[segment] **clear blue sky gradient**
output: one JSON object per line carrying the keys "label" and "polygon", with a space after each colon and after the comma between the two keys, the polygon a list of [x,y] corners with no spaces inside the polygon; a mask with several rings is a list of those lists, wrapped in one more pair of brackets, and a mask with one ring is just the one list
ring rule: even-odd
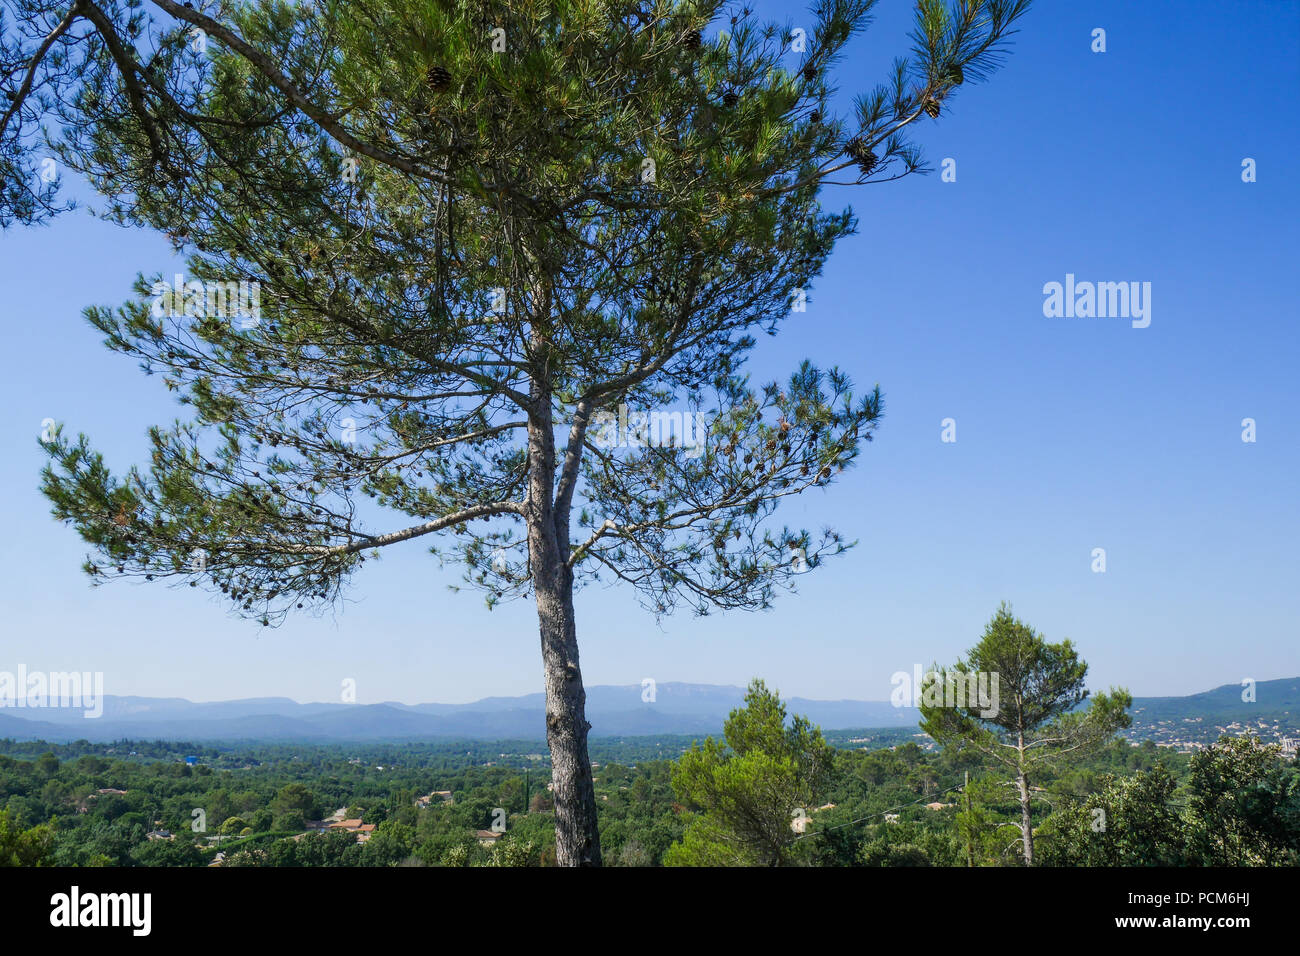
{"label": "clear blue sky gradient", "polygon": [[[853,191],[861,232],[838,247],[805,312],[761,344],[752,365],[757,379],[788,374],[801,356],[845,368],[863,388],[880,382],[888,409],[876,441],[843,480],[786,508],[789,524],[834,524],[860,546],[808,577],[771,612],[672,617],[659,627],[619,588],[584,590],[577,605],[587,684],[680,681],[739,684],[760,675],[787,695],[887,700],[893,672],[961,655],[1003,599],[1051,639],[1072,638],[1091,665],[1091,686],[1125,685],[1138,695],[1184,694],[1235,681],[1300,675],[1299,353],[1296,286],[1300,4],[1285,2],[1040,2],[1024,22],[1010,58],[989,84],[964,87],[938,122],[923,122],[918,135],[932,164],[955,158],[956,183],[931,175]],[[91,589],[78,567],[86,549],[73,531],[53,521],[38,488],[40,422],[49,416],[90,435],[115,469],[147,460],[145,428],[179,414],[160,381],[105,350],[79,310],[124,300],[136,273],[179,269],[161,236],[122,230],[76,212],[48,228],[0,234],[0,277],[7,344],[0,387],[5,411],[0,479],[8,525],[0,543],[4,630],[0,669],[104,671],[107,692],[208,700],[267,695],[336,701],[343,678],[356,679],[360,701],[462,701],[542,689],[535,613],[525,601],[488,613],[478,592],[448,593],[459,574],[440,571],[419,541],[396,548],[361,571],[341,614],[295,619],[276,631],[229,616],[224,606],[192,589],[130,583]],[[1120,318],[1044,318],[1042,286],[1070,273],[1082,280],[1151,282],[1152,324],[1143,330]],[[875,84],[908,42],[910,3],[882,0],[877,21],[838,70],[842,97]],[[759,4],[758,12],[808,22],[799,5]],[[1258,183],[1241,182],[1242,158],[1258,161]],[[1258,442],[1241,442],[1241,419],[1257,420]],[[1107,53],[1091,53],[1091,30],[1107,30]],[[940,442],[941,420],[956,419],[957,443]],[[1107,573],[1091,572],[1094,547],[1107,549]],[[842,188],[826,196],[832,207],[850,198]]]}

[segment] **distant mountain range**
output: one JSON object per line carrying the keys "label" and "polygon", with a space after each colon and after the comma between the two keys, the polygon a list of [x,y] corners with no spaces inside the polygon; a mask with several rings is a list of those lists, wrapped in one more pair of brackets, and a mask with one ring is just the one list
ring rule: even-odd
{"label": "distant mountain range", "polygon": [[[287,698],[258,698],[200,704],[183,699],[105,696],[102,717],[87,720],[80,710],[67,708],[32,709],[0,706],[0,738],[68,742],[81,739],[97,742],[121,740],[232,741],[240,740],[317,742],[441,738],[484,739],[544,739],[544,697],[539,693],[514,698],[494,697],[463,705],[382,703],[373,704],[299,703]],[[660,682],[653,702],[643,702],[641,685],[590,687],[587,691],[587,714],[594,736],[631,736],[718,733],[729,712],[743,702],[743,687]],[[1266,716],[1300,729],[1300,678],[1258,682],[1255,703],[1242,702],[1242,686],[1233,684],[1187,697],[1134,698],[1135,739],[1145,739],[1145,730],[1246,722]],[[824,700],[786,698],[788,713],[804,715],[825,729],[916,727],[918,711],[878,701]]]}

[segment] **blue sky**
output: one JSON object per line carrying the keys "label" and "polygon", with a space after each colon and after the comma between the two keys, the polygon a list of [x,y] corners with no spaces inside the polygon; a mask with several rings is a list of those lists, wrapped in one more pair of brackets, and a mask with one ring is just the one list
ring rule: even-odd
{"label": "blue sky", "polygon": [[[888,404],[882,428],[854,471],[783,512],[789,524],[834,524],[860,546],[802,581],[773,611],[652,620],[620,589],[582,591],[577,601],[584,676],[588,684],[676,681],[739,684],[759,675],[788,695],[887,700],[892,672],[961,655],[1002,600],[1051,639],[1072,638],[1091,665],[1091,686],[1125,685],[1138,695],[1191,693],[1226,683],[1300,675],[1300,506],[1300,451],[1296,274],[1300,4],[1276,2],[1040,2],[1025,20],[1010,58],[989,84],[965,87],[938,122],[925,122],[917,135],[932,163],[956,159],[956,183],[931,176],[826,195],[830,207],[851,199],[861,230],[837,248],[807,307],[754,355],[755,377],[785,376],[802,356],[846,369],[862,387],[880,382]],[[135,274],[175,267],[163,238],[110,226],[77,212],[46,228],[0,234],[0,282],[8,347],[0,358],[4,419],[0,477],[8,528],[0,543],[4,633],[0,669],[104,671],[107,693],[216,699],[270,695],[334,701],[344,678],[356,679],[359,701],[461,701],[542,689],[536,618],[526,602],[487,612],[478,593],[449,594],[456,572],[440,572],[419,541],[391,550],[359,574],[340,613],[265,630],[193,590],[130,583],[91,589],[78,568],[85,549],[76,534],[53,521],[38,490],[40,422],[49,416],[90,435],[116,469],[146,458],[145,428],[177,414],[160,382],[104,349],[79,310],[125,299]],[[1043,286],[1070,273],[1081,280],[1151,282],[1151,326],[1137,330],[1124,318],[1045,318]],[[877,21],[837,72],[844,93],[874,85],[907,42],[909,3],[881,0]],[[799,5],[764,3],[758,12],[809,21]],[[1243,158],[1257,161],[1258,182],[1241,182]],[[1257,442],[1242,442],[1242,418],[1257,420]],[[941,442],[942,419],[955,419],[957,442]],[[1093,29],[1106,29],[1106,53],[1091,52]],[[1092,572],[1092,550],[1106,549],[1107,572]]]}

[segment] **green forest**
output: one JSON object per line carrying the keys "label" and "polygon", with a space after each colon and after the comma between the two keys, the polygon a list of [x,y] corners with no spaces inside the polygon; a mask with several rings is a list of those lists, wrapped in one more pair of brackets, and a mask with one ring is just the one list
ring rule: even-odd
{"label": "green forest", "polygon": [[[1133,697],[1122,687],[1095,694],[1085,687],[1088,666],[1068,639],[1051,644],[1002,604],[964,659],[933,673],[919,703],[921,733],[860,731],[827,736],[758,678],[726,720],[721,737],[593,739],[592,760],[599,839],[609,863],[626,866],[1294,866],[1300,863],[1300,765],[1254,735],[1229,736],[1189,754],[1123,738]],[[544,866],[562,863],[549,759],[541,740],[491,744],[442,741],[364,747],[289,745],[200,749],[161,742],[61,746],[0,740],[0,864],[27,866]],[[989,691],[962,695],[984,673]]]}
{"label": "green forest", "polygon": [[[155,742],[51,746],[0,740],[0,865],[129,866],[204,866],[223,853],[222,866],[541,866],[554,864],[554,824],[546,760],[526,756],[539,742],[433,742],[364,747],[285,745],[211,747]],[[735,750],[747,747],[734,717],[716,766],[708,766],[709,743],[682,752],[683,738],[592,739],[602,843],[614,865],[1019,866],[1018,803],[989,765],[970,753],[924,749],[904,731],[877,732],[869,744],[832,747],[811,727],[800,742],[785,727],[765,749]],[[1231,738],[1191,756],[1117,737],[1090,756],[1040,780],[1032,806],[1039,865],[1090,866],[1199,865],[1297,865],[1300,861],[1300,766],[1250,738]],[[353,832],[308,829],[337,810],[376,826],[363,844]],[[783,748],[802,743],[825,756],[826,765],[807,775]],[[746,715],[780,705],[779,697],[752,687]],[[497,819],[505,830],[498,838],[480,838]],[[437,791],[451,791],[419,807],[417,799]],[[207,829],[194,830],[200,809]]]}

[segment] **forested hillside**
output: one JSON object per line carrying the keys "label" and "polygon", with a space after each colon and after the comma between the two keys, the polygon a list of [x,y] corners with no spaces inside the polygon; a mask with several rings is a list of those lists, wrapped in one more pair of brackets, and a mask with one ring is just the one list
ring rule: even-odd
{"label": "forested hillside", "polygon": [[[548,760],[533,741],[423,743],[367,747],[199,746],[153,742],[55,745],[0,743],[0,865],[177,866],[223,865],[378,866],[548,865],[555,861]],[[1099,753],[1043,783],[1034,818],[1043,864],[1091,865],[1300,863],[1300,769],[1272,748],[1226,743],[1197,757],[1117,738]],[[991,779],[982,761],[907,742],[908,731],[890,730],[852,737],[830,734],[832,762],[805,812],[786,826],[787,864],[828,866],[1015,865],[1015,795]],[[669,862],[699,810],[674,789],[674,777],[691,737],[595,739],[593,748],[602,840],[614,865],[653,866]],[[363,833],[318,823],[332,816],[374,826]],[[1095,831],[1098,807],[1108,808],[1107,832]]]}

